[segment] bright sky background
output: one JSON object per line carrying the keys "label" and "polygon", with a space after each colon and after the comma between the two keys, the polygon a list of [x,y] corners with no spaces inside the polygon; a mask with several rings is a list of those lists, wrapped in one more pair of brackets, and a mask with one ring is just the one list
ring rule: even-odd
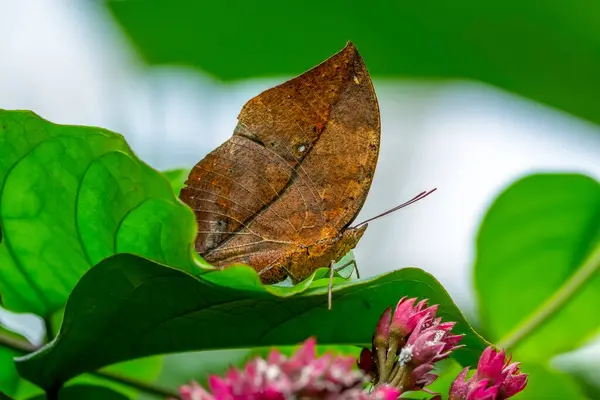
{"label": "bright sky background", "polygon": [[[466,314],[473,317],[471,270],[474,254],[474,240],[481,217],[495,196],[515,179],[536,171],[577,171],[600,179],[600,127],[479,83],[458,82],[441,85],[430,82],[375,80],[375,86],[381,107],[382,143],[377,171],[369,197],[357,221],[379,213],[409,199],[422,190],[438,187],[438,191],[426,200],[371,224],[355,252],[362,275],[373,275],[406,266],[417,266],[435,274]],[[196,71],[180,68],[146,69],[105,10],[92,2],[47,0],[10,1],[0,0],[0,109],[31,109],[52,122],[101,126],[122,133],[140,157],[157,169],[192,166],[231,135],[241,106],[258,92],[286,79],[281,78],[224,85]]]}

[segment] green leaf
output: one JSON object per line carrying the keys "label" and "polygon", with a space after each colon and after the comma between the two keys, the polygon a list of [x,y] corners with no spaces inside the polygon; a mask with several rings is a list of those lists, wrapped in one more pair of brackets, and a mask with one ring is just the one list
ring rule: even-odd
{"label": "green leaf", "polygon": [[581,388],[572,378],[567,375],[554,370],[549,367],[544,366],[533,363],[527,363],[522,366],[523,371],[529,375],[527,387],[519,394],[510,398],[516,400],[529,400],[552,399],[584,400],[588,399],[583,392]]}
{"label": "green leaf", "polygon": [[[74,385],[62,389],[59,393],[58,400],[79,400],[83,399],[88,400],[130,400],[131,398],[105,387],[92,385]],[[31,400],[46,400],[46,395],[39,395],[28,399]]]}
{"label": "green leaf", "polygon": [[475,284],[478,295],[480,315],[484,331],[501,346],[507,346],[518,352],[518,359],[544,361],[559,353],[577,348],[600,330],[600,314],[595,310],[600,301],[600,276],[597,272],[600,267],[600,184],[589,177],[578,175],[544,175],[529,176],[515,183],[499,196],[487,213],[480,229],[477,244],[477,258],[475,268]]}
{"label": "green leaf", "polygon": [[479,80],[566,111],[600,124],[600,109],[597,105],[597,89],[600,85],[600,25],[595,17],[600,14],[600,2],[547,1],[541,8],[537,2],[520,0],[398,1],[391,0],[363,3],[338,0],[307,0],[292,3],[275,0],[265,0],[258,3],[241,0],[200,2],[151,0],[147,1],[107,1],[108,7],[148,63],[190,65],[225,80],[242,79],[259,76],[296,75],[315,65],[343,47],[347,40],[354,40],[374,77],[427,78],[465,78]]}
{"label": "green leaf", "polygon": [[104,258],[119,252],[130,252],[191,271],[197,268],[193,263],[193,242],[196,231],[195,219],[191,210],[178,201],[165,178],[137,158],[120,135],[98,128],[58,125],[49,122],[30,112],[0,110],[0,223],[3,239],[0,245],[0,292],[4,306],[12,310],[30,312],[47,317],[63,306],[71,290],[82,275],[92,266]]}
{"label": "green leaf", "polygon": [[189,170],[183,169],[171,169],[173,170],[162,171],[163,176],[165,176],[171,185],[176,196],[178,196],[180,191],[183,187],[188,176]]}
{"label": "green leaf", "polygon": [[439,314],[445,320],[458,322],[454,331],[467,334],[463,341],[468,347],[455,353],[461,363],[475,363],[486,344],[470,327],[441,285],[430,275],[418,269],[408,268],[374,278],[337,285],[334,289],[332,311],[327,310],[327,287],[308,288],[302,295],[279,297],[262,286],[255,271],[249,267],[233,267],[205,274],[198,278],[181,271],[132,255],[122,254],[107,259],[86,273],[74,289],[67,303],[63,325],[55,340],[37,352],[18,359],[17,367],[21,375],[44,388],[52,387],[79,374],[121,361],[156,354],[201,350],[297,344],[313,334],[321,344],[344,344],[369,345],[377,319],[385,308],[395,303],[404,295],[430,299],[432,304],[440,304]]}

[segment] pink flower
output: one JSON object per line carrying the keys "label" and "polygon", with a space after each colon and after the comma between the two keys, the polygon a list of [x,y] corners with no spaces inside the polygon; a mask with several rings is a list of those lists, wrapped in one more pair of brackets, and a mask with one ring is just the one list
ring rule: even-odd
{"label": "pink flower", "polygon": [[388,400],[396,400],[400,394],[398,390],[384,385],[369,393],[363,390],[363,386],[368,380],[367,376],[361,371],[353,369],[355,361],[353,357],[335,356],[329,353],[317,358],[315,352],[316,341],[312,337],[289,359],[276,350],[272,351],[266,360],[258,358],[248,363],[243,370],[231,369],[224,378],[213,376],[209,378],[210,393],[193,381],[192,385],[180,387],[182,400],[281,400],[292,398],[340,400],[365,400],[369,399]]}
{"label": "pink flower", "polygon": [[437,305],[428,307],[426,299],[415,304],[416,298],[409,299],[405,297],[400,300],[392,315],[391,308],[385,310],[377,325],[373,340],[372,350],[363,349],[358,364],[360,369],[370,374],[376,387],[383,385],[389,385],[398,389],[402,392],[414,390],[419,390],[433,382],[438,377],[432,372],[435,363],[448,357],[456,348],[463,335],[455,335],[450,332],[454,326],[455,322],[442,322],[440,318],[436,318]]}
{"label": "pink flower", "polygon": [[[449,356],[463,336],[461,335],[452,335],[448,332],[454,327],[455,323],[441,323],[441,319],[435,319],[432,323],[425,318],[422,318],[417,325],[409,337],[399,356],[399,364],[406,363],[411,363],[414,367],[410,377],[408,386],[415,386],[421,388],[431,384],[438,377],[430,372],[434,369],[436,362],[443,360]],[[428,322],[432,324],[427,326]]]}
{"label": "pink flower", "polygon": [[416,298],[407,299],[403,297],[396,306],[390,327],[390,333],[400,339],[407,337],[415,328],[419,322],[424,318],[432,320],[435,316],[438,306],[436,305],[427,308],[427,300],[421,300],[415,307],[414,304]]}
{"label": "pink flower", "polygon": [[524,389],[527,383],[527,374],[521,373],[518,367],[520,363],[510,363],[511,359],[506,359],[504,350],[499,352],[489,346],[484,351],[480,357],[478,364],[477,370],[473,376],[469,379],[465,380],[469,368],[465,368],[457,377],[451,386],[449,400],[502,400],[510,398]]}

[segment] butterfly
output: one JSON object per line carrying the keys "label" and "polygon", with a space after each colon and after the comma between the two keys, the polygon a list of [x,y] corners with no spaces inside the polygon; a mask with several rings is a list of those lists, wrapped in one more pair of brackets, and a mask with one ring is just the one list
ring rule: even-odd
{"label": "butterfly", "polygon": [[357,245],[368,224],[351,226],[366,199],[376,167],[380,145],[380,116],[378,103],[370,76],[355,46],[350,41],[344,49],[310,70],[284,83],[267,90],[247,102],[241,110],[233,136],[199,162],[191,171],[179,198],[194,210],[198,226],[195,249],[204,259],[214,265],[224,267],[235,264],[247,264],[254,268],[264,283],[277,283],[289,277],[295,283],[304,280],[318,268],[331,266]]}

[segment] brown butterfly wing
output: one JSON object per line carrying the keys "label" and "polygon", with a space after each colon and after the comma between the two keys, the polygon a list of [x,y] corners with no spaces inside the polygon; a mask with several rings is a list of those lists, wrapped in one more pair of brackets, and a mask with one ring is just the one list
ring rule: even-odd
{"label": "brown butterfly wing", "polygon": [[199,227],[196,249],[208,262],[222,266],[238,263],[250,264],[259,271],[269,269],[261,278],[268,283],[285,279],[285,265],[276,265],[301,246],[308,246],[320,240],[334,238],[353,220],[364,202],[372,180],[378,156],[380,129],[378,105],[369,75],[360,56],[351,42],[342,51],[300,76],[262,93],[248,102],[242,109],[233,137],[194,166],[180,198],[194,209]]}

